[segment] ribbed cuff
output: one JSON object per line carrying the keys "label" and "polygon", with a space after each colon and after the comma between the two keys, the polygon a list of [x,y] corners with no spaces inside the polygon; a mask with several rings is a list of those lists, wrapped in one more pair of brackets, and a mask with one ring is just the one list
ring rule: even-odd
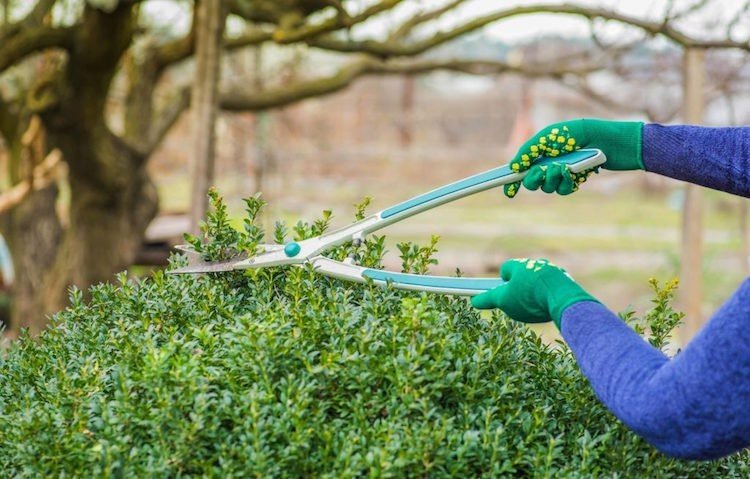
{"label": "ribbed cuff", "polygon": [[562,317],[565,310],[572,305],[579,302],[588,301],[598,302],[599,301],[595,298],[569,277],[561,275],[543,279],[545,288],[550,294],[547,300],[547,308],[551,318],[555,325],[560,329]]}
{"label": "ribbed cuff", "polygon": [[643,137],[642,138],[643,122],[631,122],[590,119],[584,119],[583,124],[586,137],[595,145],[597,140],[607,142],[599,147],[607,154],[607,162],[603,165],[604,169],[621,171],[630,170],[645,169],[642,153]]}

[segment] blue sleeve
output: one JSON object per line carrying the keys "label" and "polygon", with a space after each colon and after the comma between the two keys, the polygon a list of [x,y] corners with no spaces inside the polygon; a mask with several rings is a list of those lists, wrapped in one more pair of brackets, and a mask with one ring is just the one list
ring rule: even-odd
{"label": "blue sleeve", "polygon": [[750,197],[750,127],[718,128],[680,125],[670,126],[655,124],[645,124],[643,130],[642,156],[646,170],[677,179],[742,196]]}
{"label": "blue sleeve", "polygon": [[681,353],[671,360],[644,340],[614,314],[597,302],[576,303],[565,310],[562,319],[562,334],[599,399],[627,426],[665,454],[685,459],[716,459],[750,446],[750,281],[746,280]]}

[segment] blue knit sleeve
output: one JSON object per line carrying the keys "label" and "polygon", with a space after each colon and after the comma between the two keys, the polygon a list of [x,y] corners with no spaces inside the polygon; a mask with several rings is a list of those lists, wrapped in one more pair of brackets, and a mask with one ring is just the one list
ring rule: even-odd
{"label": "blue knit sleeve", "polygon": [[677,179],[742,196],[750,197],[750,127],[718,128],[678,125],[670,126],[655,124],[645,124],[643,130],[642,156],[646,170]]}
{"label": "blue knit sleeve", "polygon": [[562,334],[598,397],[623,423],[665,454],[676,457],[692,459],[713,459],[750,447],[750,282],[746,280],[681,353],[671,360],[645,341],[614,314],[597,302],[576,303],[565,310],[562,319]]}

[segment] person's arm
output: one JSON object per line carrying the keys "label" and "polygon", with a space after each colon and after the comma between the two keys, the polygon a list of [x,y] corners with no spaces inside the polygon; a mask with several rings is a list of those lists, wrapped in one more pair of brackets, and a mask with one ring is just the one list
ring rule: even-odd
{"label": "person's arm", "polygon": [[742,196],[750,197],[750,127],[719,128],[682,125],[668,126],[657,124],[645,124],[642,131],[642,158],[646,170],[673,178]]}
{"label": "person's arm", "polygon": [[716,459],[750,446],[750,281],[746,281],[684,350],[671,360],[645,341],[614,314],[597,302],[579,302],[567,308],[562,314],[561,332],[598,397],[626,425],[665,454],[686,459]]}
{"label": "person's arm", "polygon": [[515,259],[506,261],[501,268],[502,285],[472,298],[472,306],[482,309],[500,308],[514,320],[530,323],[552,321],[557,325],[598,397],[625,424],[665,454],[689,459],[714,459],[750,446],[750,280],[746,281],[698,334],[684,351],[671,360],[648,343],[580,286],[561,268],[545,260]]}
{"label": "person's arm", "polygon": [[[606,154],[607,160],[602,168],[610,170],[637,170],[641,169],[696,184],[750,198],[750,127],[704,127],[680,125],[667,126],[634,122],[593,119],[575,119],[552,124],[539,131],[520,148],[509,164],[514,171],[529,171],[523,181],[523,186],[531,190],[540,189],[546,193],[571,194],[590,176],[591,171],[573,174],[563,165],[542,166],[534,164],[541,158],[563,156],[580,148],[598,148]],[[521,182],[505,185],[506,196],[513,197],[519,192]]]}

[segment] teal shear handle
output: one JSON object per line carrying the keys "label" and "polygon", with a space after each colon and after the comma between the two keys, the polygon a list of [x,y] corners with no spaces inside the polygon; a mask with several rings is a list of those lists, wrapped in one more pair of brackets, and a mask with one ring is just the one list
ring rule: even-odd
{"label": "teal shear handle", "polygon": [[[350,281],[369,281],[402,289],[459,295],[475,295],[502,285],[504,281],[494,278],[479,278],[432,276],[393,272],[362,267],[349,262],[336,261],[323,256],[324,252],[349,241],[361,241],[366,235],[406,218],[449,202],[502,185],[519,181],[525,177],[526,172],[513,172],[508,164],[443,186],[403,202],[342,228],[315,237],[280,245],[264,245],[264,252],[253,257],[219,262],[195,262],[171,273],[185,273],[216,272],[275,266],[312,264],[315,270],[327,276]],[[574,173],[598,167],[606,162],[606,156],[598,149],[583,149],[557,158],[544,158],[534,164],[563,163]]]}
{"label": "teal shear handle", "polygon": [[[380,218],[390,224],[418,213],[461,198],[502,185],[522,180],[527,172],[513,172],[508,164],[500,167],[486,171],[438,188],[388,208],[379,213]],[[567,164],[571,171],[576,173],[600,166],[606,162],[606,157],[600,149],[582,149],[557,158],[545,158],[534,163],[540,165],[558,163]]]}
{"label": "teal shear handle", "polygon": [[502,285],[504,281],[498,278],[478,278],[435,276],[393,272],[389,271],[363,267],[349,263],[336,261],[322,256],[318,256],[312,260],[314,269],[320,273],[332,277],[352,281],[365,282],[369,280],[377,284],[390,286],[399,289],[454,295],[473,296]]}
{"label": "teal shear handle", "polygon": [[390,284],[399,289],[407,289],[454,295],[473,296],[495,288],[503,284],[503,280],[495,278],[473,278],[438,276],[430,276],[414,274],[392,272],[383,270],[365,269],[362,273],[362,277],[370,279],[377,283]]}

